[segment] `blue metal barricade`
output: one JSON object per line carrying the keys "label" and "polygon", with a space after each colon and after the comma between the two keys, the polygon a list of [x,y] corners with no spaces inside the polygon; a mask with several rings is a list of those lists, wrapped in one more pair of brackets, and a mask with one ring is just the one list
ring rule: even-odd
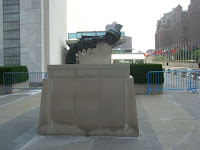
{"label": "blue metal barricade", "polygon": [[150,96],[150,91],[169,90],[185,90],[189,91],[190,90],[194,93],[198,93],[197,90],[200,86],[199,85],[199,71],[151,71],[146,75],[147,79],[147,92]]}
{"label": "blue metal barricade", "polygon": [[41,89],[42,87],[42,80],[48,77],[46,72],[5,72],[3,75],[3,92],[4,94],[8,92],[9,91],[16,89],[25,90]]}

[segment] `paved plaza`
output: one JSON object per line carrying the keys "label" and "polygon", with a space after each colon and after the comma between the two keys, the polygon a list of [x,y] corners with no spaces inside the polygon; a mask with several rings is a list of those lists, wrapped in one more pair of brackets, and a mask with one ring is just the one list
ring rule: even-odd
{"label": "paved plaza", "polygon": [[199,143],[200,135],[200,94],[192,94],[192,92],[180,91],[166,91],[160,95],[151,94],[151,96],[145,95],[137,95],[137,107],[140,132],[140,137],[101,137],[97,136],[87,137],[59,136],[43,136],[37,135],[40,101],[41,91],[27,91],[25,92],[0,96],[0,150],[66,150],[68,149],[73,150],[119,150],[123,149],[130,150],[134,149],[139,150],[171,150],[186,150],[190,149],[194,150],[198,150],[200,146],[200,141]]}

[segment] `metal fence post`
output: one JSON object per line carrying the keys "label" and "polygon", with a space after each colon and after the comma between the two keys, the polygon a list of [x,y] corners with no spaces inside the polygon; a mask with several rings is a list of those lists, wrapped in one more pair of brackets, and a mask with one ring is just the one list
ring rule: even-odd
{"label": "metal fence post", "polygon": [[147,80],[147,93],[150,97],[149,84],[149,73],[151,72],[148,72],[147,76],[146,74]]}
{"label": "metal fence post", "polygon": [[196,83],[198,79],[198,72],[195,72],[195,91],[192,93],[196,92],[198,95],[197,88],[197,83]]}
{"label": "metal fence post", "polygon": [[4,78],[5,73],[3,73],[3,96],[5,93],[5,76]]}

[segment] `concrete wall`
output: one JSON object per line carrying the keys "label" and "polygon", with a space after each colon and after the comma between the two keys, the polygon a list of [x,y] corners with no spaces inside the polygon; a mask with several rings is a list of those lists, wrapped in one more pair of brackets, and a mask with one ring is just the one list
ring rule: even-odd
{"label": "concrete wall", "polygon": [[28,67],[29,72],[39,72],[43,69],[41,68],[42,64],[41,50],[42,46],[41,37],[41,33],[43,29],[41,27],[41,10],[42,12],[41,5],[41,1],[39,0],[20,0],[20,55],[21,65],[24,65]]}
{"label": "concrete wall", "polygon": [[49,40],[49,0],[42,0],[41,3],[43,10],[44,11],[41,11],[42,20],[41,21],[41,26],[43,30],[41,34],[42,40],[41,38],[42,42],[42,65],[43,63],[42,68],[42,70],[45,71],[47,70],[47,65],[51,64],[50,63],[50,57]]}
{"label": "concrete wall", "polygon": [[38,134],[73,135],[84,135],[82,136],[90,135],[113,136],[138,136],[139,133],[136,106],[136,101],[133,83],[133,78],[129,78],[130,74],[130,69],[129,65],[96,65],[92,64],[88,65],[80,64],[74,65],[64,65],[48,66],[48,79],[43,80],[43,85],[41,102]]}
{"label": "concrete wall", "polygon": [[3,43],[3,0],[0,0],[0,66],[3,66],[4,64],[4,58]]}
{"label": "concrete wall", "polygon": [[66,0],[49,0],[49,45],[50,53],[49,58],[50,56],[50,64],[60,64],[64,63],[63,54],[64,56],[64,50],[62,45],[62,41],[63,37],[65,40],[67,37],[67,29],[66,31],[67,25],[67,19],[66,12],[67,4]]}
{"label": "concrete wall", "polygon": [[20,0],[20,35],[21,57],[21,65],[26,65],[30,71],[34,71],[38,72],[47,70],[47,65],[52,64],[61,64],[63,61],[63,52],[62,39],[67,36],[66,27],[66,0],[27,0]]}

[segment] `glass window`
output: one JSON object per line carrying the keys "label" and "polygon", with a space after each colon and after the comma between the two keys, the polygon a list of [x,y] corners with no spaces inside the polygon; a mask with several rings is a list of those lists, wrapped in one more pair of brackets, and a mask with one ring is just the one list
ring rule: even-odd
{"label": "glass window", "polygon": [[76,33],[68,33],[68,39],[73,39],[77,38],[76,35]]}
{"label": "glass window", "polygon": [[77,33],[77,37],[79,40],[82,36],[82,34],[81,33]]}
{"label": "glass window", "polygon": [[3,5],[19,5],[19,0],[3,0]]}
{"label": "glass window", "polygon": [[97,36],[104,36],[105,34],[105,32],[97,32]]}
{"label": "glass window", "polygon": [[4,23],[3,27],[4,25],[4,31],[11,30],[19,30],[20,28],[20,23],[18,22],[6,22],[8,23]]}
{"label": "glass window", "polygon": [[17,14],[4,14],[4,22],[18,21],[19,21],[19,13],[15,13]]}
{"label": "glass window", "polygon": [[4,55],[7,57],[9,57],[14,56],[12,57],[16,56],[15,57],[20,55],[20,49],[18,48],[5,48],[4,51]]}
{"label": "glass window", "polygon": [[3,8],[4,14],[11,13],[18,13],[19,11],[19,5],[7,5],[9,6],[4,6]]}
{"label": "glass window", "polygon": [[82,33],[82,36],[87,36],[87,33]]}
{"label": "glass window", "polygon": [[19,39],[20,37],[20,31],[19,31],[13,30],[15,31],[4,31],[4,40],[9,39]]}
{"label": "glass window", "polygon": [[87,36],[95,36],[96,35],[95,32],[89,32],[88,31]]}
{"label": "glass window", "polygon": [[121,37],[124,37],[125,35],[125,33],[123,32],[121,32]]}
{"label": "glass window", "polygon": [[14,40],[4,40],[4,48],[9,48],[20,47],[20,40],[18,39]]}
{"label": "glass window", "polygon": [[20,65],[20,15],[19,4],[20,0],[3,0],[3,30],[4,48],[4,65],[7,66]]}

